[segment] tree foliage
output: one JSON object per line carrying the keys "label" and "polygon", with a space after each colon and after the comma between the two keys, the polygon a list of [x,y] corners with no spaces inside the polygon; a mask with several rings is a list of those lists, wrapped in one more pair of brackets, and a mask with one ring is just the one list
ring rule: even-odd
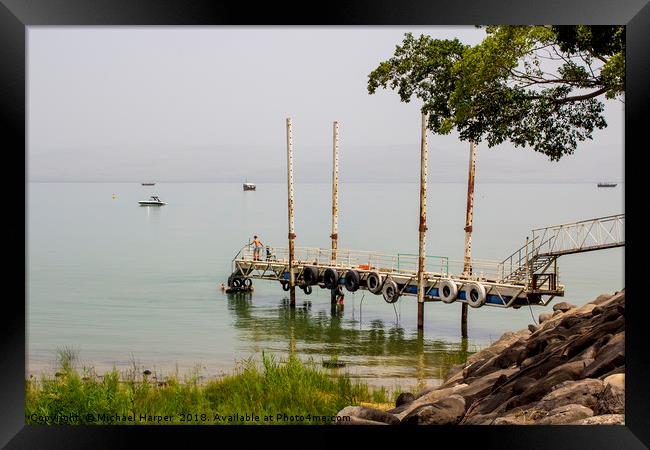
{"label": "tree foliage", "polygon": [[369,74],[368,91],[373,95],[379,87],[396,90],[402,101],[409,102],[414,96],[423,102],[422,111],[430,113],[428,127],[433,133],[446,134],[456,128],[462,140],[485,141],[490,147],[509,141],[518,147],[530,147],[556,161],[564,155],[573,153],[579,142],[592,138],[593,129],[607,126],[603,116],[604,104],[601,99],[623,97],[625,88],[625,28],[621,26],[488,26],[486,38],[476,46],[464,45],[458,39],[441,40],[422,35],[418,38],[407,32],[401,45],[397,45],[393,57],[383,62]]}

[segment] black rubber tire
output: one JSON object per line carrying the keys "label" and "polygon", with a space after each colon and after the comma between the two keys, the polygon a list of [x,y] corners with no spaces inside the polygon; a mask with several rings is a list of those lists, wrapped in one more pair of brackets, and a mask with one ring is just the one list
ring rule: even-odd
{"label": "black rubber tire", "polygon": [[310,295],[312,292],[312,287],[311,285],[307,285],[302,287],[303,290],[306,295]]}
{"label": "black rubber tire", "polygon": [[323,280],[325,287],[329,289],[333,289],[337,287],[339,283],[339,278],[338,274],[335,270],[331,268],[327,268],[324,272],[323,276]]}
{"label": "black rubber tire", "polygon": [[368,276],[366,281],[367,285],[368,291],[374,294],[378,294],[382,292],[383,282],[382,277],[376,272],[371,272]]}
{"label": "black rubber tire", "polygon": [[354,270],[348,270],[345,275],[345,286],[348,291],[353,292],[357,291],[360,286],[360,277],[358,272]]}
{"label": "black rubber tire", "polygon": [[288,281],[284,280],[285,281],[281,281],[283,291],[289,291],[290,289],[290,285]]}
{"label": "black rubber tire", "polygon": [[394,303],[398,300],[399,296],[399,289],[396,283],[392,280],[387,280],[384,284],[382,289],[382,293],[384,300],[388,303]]}
{"label": "black rubber tire", "polygon": [[316,285],[318,282],[318,269],[314,267],[309,266],[304,269],[303,275],[303,279],[306,284],[312,286],[312,285]]}
{"label": "black rubber tire", "polygon": [[236,288],[240,288],[242,285],[242,280],[238,278],[233,278],[231,282],[231,287]]}
{"label": "black rubber tire", "polygon": [[248,278],[245,278],[242,283],[243,287],[248,288],[250,288],[252,285],[252,279]]}

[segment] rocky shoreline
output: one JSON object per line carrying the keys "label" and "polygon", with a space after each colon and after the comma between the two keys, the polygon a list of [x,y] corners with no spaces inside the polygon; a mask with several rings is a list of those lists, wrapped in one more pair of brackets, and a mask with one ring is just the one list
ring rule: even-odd
{"label": "rocky shoreline", "polygon": [[385,411],[363,406],[349,406],[339,411],[338,417],[348,416],[350,420],[338,420],[338,424],[384,425],[390,424],[443,425],[457,424],[464,425],[586,424],[624,424],[625,346],[625,291],[609,295],[603,294],[593,301],[578,308],[566,302],[557,303],[553,307],[554,313],[540,313],[538,326],[532,324],[525,330],[506,333],[491,346],[469,357],[464,364],[452,367],[442,385],[415,394],[401,393],[394,408]]}

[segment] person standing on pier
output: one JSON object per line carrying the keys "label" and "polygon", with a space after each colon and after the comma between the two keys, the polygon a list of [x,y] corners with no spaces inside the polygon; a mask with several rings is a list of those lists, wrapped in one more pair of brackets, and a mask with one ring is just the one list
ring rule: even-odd
{"label": "person standing on pier", "polygon": [[254,245],[253,254],[253,260],[260,260],[260,253],[263,247],[264,246],[256,234],[252,243],[253,247]]}

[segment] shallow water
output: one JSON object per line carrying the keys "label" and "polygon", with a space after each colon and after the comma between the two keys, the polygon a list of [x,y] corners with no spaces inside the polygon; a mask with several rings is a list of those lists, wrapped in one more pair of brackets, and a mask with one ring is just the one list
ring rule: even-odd
{"label": "shallow water", "polygon": [[[426,303],[424,334],[417,334],[415,297],[404,297],[392,306],[373,294],[347,293],[344,310],[331,310],[328,292],[317,289],[309,297],[297,289],[297,308],[289,309],[285,293],[276,282],[256,281],[252,295],[228,295],[218,289],[230,272],[231,257],[256,233],[265,245],[287,246],[286,184],[258,184],[256,192],[243,192],[241,184],[158,183],[152,188],[135,183],[28,183],[27,372],[53,371],[57,349],[70,346],[78,350],[82,362],[101,371],[116,366],[122,370],[134,364],[164,373],[198,368],[205,378],[231,371],[238,360],[260,357],[262,352],[285,356],[291,347],[303,358],[313,358],[317,363],[334,358],[346,363],[345,370],[373,385],[436,383],[449,365],[463,360],[469,353],[497,339],[503,332],[523,328],[553,306],[513,309],[484,308],[469,311],[469,340],[460,340],[460,304]],[[479,184],[476,188],[473,241],[474,258],[501,260],[523,245],[530,229],[624,212],[623,185],[605,189],[589,184]],[[341,184],[340,189],[339,248],[408,253],[418,253],[418,184]],[[580,305],[605,292],[611,293],[624,287],[623,248],[560,257],[560,282],[566,286],[565,300]],[[429,184],[427,253],[463,260],[466,185],[462,183]],[[331,194],[329,184],[297,184],[295,190],[297,246],[329,247]],[[156,194],[169,204],[163,207],[139,207],[137,201]]]}

